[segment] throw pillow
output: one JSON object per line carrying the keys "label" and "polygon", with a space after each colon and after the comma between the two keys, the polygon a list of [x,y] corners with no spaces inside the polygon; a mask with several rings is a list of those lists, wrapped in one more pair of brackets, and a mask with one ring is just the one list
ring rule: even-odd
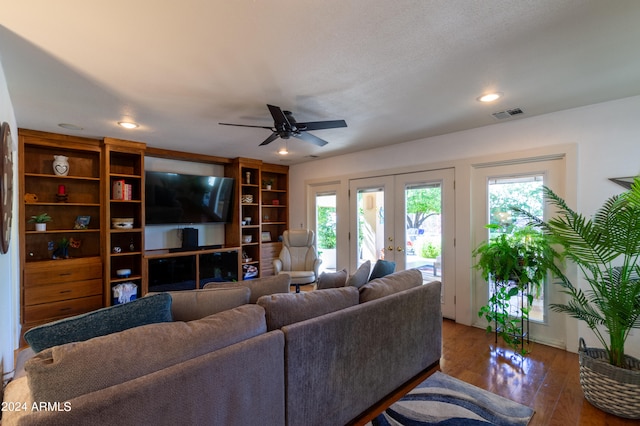
{"label": "throw pillow", "polygon": [[370,281],[377,278],[383,277],[392,273],[395,271],[396,263],[391,261],[381,260],[377,260],[370,275],[369,280]]}
{"label": "throw pillow", "polygon": [[358,290],[353,287],[341,287],[343,288],[326,289],[322,291],[315,291],[296,293],[270,295],[261,297],[256,303],[264,308],[268,331],[279,329],[286,325],[299,322],[352,306],[357,305],[359,300]]}
{"label": "throw pillow", "polygon": [[347,269],[342,270],[337,272],[329,273],[331,272],[324,272],[318,277],[316,289],[319,290],[325,289],[332,288],[344,287],[346,283],[347,279]]}
{"label": "throw pillow", "polygon": [[421,286],[423,282],[421,272],[416,269],[411,269],[402,271],[383,277],[375,279],[360,288],[360,303],[362,303],[373,300],[416,287]]}
{"label": "throw pillow", "polygon": [[169,294],[164,293],[138,299],[124,304],[120,304],[60,320],[32,328],[25,333],[24,338],[36,353],[51,347],[67,343],[84,341],[92,338],[117,332],[142,325],[163,322],[168,322],[172,320],[171,307],[172,298]]}
{"label": "throw pillow", "polygon": [[346,283],[346,286],[352,286],[358,288],[367,283],[369,279],[369,275],[371,268],[371,264],[370,260],[367,260],[358,268],[354,274],[349,277]]}

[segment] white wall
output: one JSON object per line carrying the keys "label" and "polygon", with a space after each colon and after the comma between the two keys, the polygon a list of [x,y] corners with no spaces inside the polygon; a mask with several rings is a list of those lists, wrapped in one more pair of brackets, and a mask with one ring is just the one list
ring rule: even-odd
{"label": "white wall", "polygon": [[[630,176],[640,174],[640,141],[640,123],[636,115],[640,108],[640,96],[534,117],[518,119],[476,129],[310,162],[290,167],[290,223],[300,226],[307,223],[308,208],[306,194],[308,185],[337,181],[341,191],[346,192],[349,177],[372,176],[388,172],[426,170],[445,165],[456,167],[456,237],[458,242],[456,253],[456,291],[459,299],[455,317],[459,322],[471,324],[473,320],[470,277],[471,255],[471,230],[469,225],[471,164],[479,158],[503,157],[505,153],[528,151],[525,156],[537,151],[545,153],[571,151],[572,147],[577,147],[577,154],[567,173],[567,200],[575,202],[577,210],[591,215],[605,198],[623,189],[607,179],[611,177]],[[595,339],[584,325],[568,320],[568,328],[577,328],[567,332],[569,349],[574,350],[577,346],[577,335],[585,336],[588,345],[597,346]],[[627,350],[631,355],[640,356],[640,331],[629,339]],[[338,259],[348,259],[348,250],[338,254]],[[337,233],[343,235],[349,230],[344,228]],[[347,261],[337,268],[348,267]],[[337,242],[344,246],[346,240]]]}
{"label": "white wall", "polygon": [[18,170],[17,163],[17,129],[15,117],[9,94],[3,69],[0,62],[0,122],[8,122],[10,126],[14,145],[13,158],[14,162],[13,185],[14,190],[12,230],[9,252],[0,256],[0,364],[2,368],[3,382],[11,376],[14,368],[14,349],[18,346],[19,332],[19,265],[17,204],[16,200],[18,192],[17,179]]}

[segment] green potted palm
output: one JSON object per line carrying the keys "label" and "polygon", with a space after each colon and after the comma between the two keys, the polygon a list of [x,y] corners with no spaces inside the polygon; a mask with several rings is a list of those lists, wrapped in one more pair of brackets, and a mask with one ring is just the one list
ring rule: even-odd
{"label": "green potted palm", "polygon": [[[516,352],[523,356],[527,353],[524,343],[525,332],[524,325],[528,323],[531,306],[535,297],[539,296],[541,287],[547,274],[548,268],[542,260],[557,255],[544,234],[528,226],[520,228],[515,228],[509,233],[503,232],[483,242],[474,250],[473,255],[476,260],[474,267],[480,271],[482,276],[491,286],[491,293],[487,304],[481,307],[478,313],[478,317],[484,317],[488,323],[487,332],[496,332],[496,340],[498,335]],[[488,229],[499,230],[500,225],[487,225]],[[514,298],[520,301],[514,306]]]}
{"label": "green potted palm", "polygon": [[638,262],[640,255],[640,180],[636,178],[630,190],[607,199],[591,219],[568,208],[564,200],[547,187],[543,190],[548,203],[557,209],[557,217],[544,221],[523,211],[518,211],[530,219],[532,225],[540,229],[562,248],[561,255],[576,265],[585,282],[582,286],[572,282],[555,259],[549,258],[545,261],[559,279],[559,284],[568,298],[567,303],[551,305],[551,309],[585,322],[601,344],[602,348],[587,348],[582,337],[580,341],[580,378],[585,398],[594,405],[604,411],[623,417],[640,418],[640,361],[625,353],[625,344],[631,330],[640,327],[640,266]]}

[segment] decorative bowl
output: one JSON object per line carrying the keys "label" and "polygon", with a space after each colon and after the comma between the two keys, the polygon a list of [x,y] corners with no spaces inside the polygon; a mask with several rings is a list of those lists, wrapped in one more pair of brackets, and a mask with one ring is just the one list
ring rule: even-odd
{"label": "decorative bowl", "polygon": [[111,218],[112,228],[117,229],[132,229],[133,227],[134,219],[132,218]]}
{"label": "decorative bowl", "polygon": [[252,241],[252,235],[243,235],[242,237],[242,241],[245,243],[251,243]]}
{"label": "decorative bowl", "polygon": [[241,199],[242,203],[253,203],[253,195],[251,194],[242,194]]}
{"label": "decorative bowl", "polygon": [[130,277],[131,273],[131,269],[120,269],[116,271],[116,276],[119,278],[126,278]]}

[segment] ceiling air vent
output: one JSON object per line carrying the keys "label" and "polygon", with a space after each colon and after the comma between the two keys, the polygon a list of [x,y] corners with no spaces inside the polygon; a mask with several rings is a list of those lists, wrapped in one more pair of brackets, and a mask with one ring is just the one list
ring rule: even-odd
{"label": "ceiling air vent", "polygon": [[521,108],[512,108],[514,109],[510,109],[503,111],[497,112],[492,114],[493,117],[499,120],[505,119],[518,115],[523,114],[523,112]]}

